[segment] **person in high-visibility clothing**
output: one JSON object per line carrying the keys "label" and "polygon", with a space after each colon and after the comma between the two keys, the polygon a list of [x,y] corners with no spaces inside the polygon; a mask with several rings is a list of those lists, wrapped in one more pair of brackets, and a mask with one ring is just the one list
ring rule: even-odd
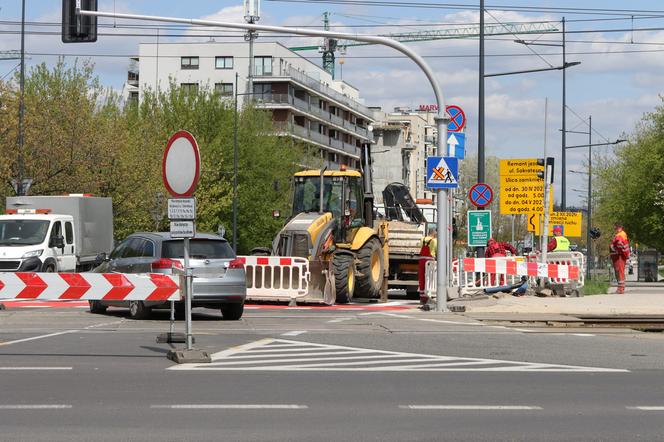
{"label": "person in high-visibility clothing", "polygon": [[554,226],[553,231],[554,237],[548,242],[547,247],[547,252],[553,252],[570,251],[570,241],[563,235],[563,231],[561,226]]}
{"label": "person in high-visibility clothing", "polygon": [[630,255],[630,250],[628,238],[626,232],[624,231],[622,223],[616,222],[614,225],[615,235],[610,245],[610,254],[615,272],[618,286],[616,294],[624,294],[625,286],[625,264]]}
{"label": "person in high-visibility clothing", "polygon": [[425,284],[426,262],[435,258],[437,249],[437,228],[430,228],[428,231],[428,235],[421,239],[421,249],[419,255],[420,257],[418,265],[418,273],[420,301],[422,304],[426,304],[428,300],[425,293]]}

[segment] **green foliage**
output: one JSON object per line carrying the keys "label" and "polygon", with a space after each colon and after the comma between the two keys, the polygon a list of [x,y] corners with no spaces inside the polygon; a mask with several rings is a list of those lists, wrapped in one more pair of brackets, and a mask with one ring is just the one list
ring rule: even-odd
{"label": "green foliage", "polygon": [[583,289],[582,287],[583,295],[586,296],[604,294],[608,294],[608,289],[610,285],[607,280],[595,277],[595,278],[590,280],[586,280]]}
{"label": "green foliage", "polygon": [[[35,179],[31,194],[89,193],[113,197],[116,239],[140,230],[167,230],[165,192],[161,179],[161,159],[168,139],[176,130],[187,130],[193,134],[201,148],[202,174],[196,194],[198,201],[198,230],[215,232],[222,223],[230,239],[232,223],[234,136],[235,106],[232,100],[206,90],[188,94],[173,83],[166,91],[145,93],[141,102],[123,105],[117,97],[101,88],[89,64],[68,66],[61,62],[51,69],[44,64],[35,67],[25,79],[26,129],[24,154],[26,175]],[[270,113],[247,105],[238,111],[238,253],[248,253],[253,247],[269,245],[282,223],[272,218],[272,209],[288,212],[291,175],[303,165],[315,164],[314,156],[303,146],[287,138],[273,136]],[[17,175],[17,126],[18,94],[16,83],[0,83],[0,174],[3,178],[2,196],[11,194],[11,179]]]}
{"label": "green foliage", "polygon": [[664,251],[664,106],[660,106],[653,112],[645,116],[638,126],[625,147],[617,149],[615,159],[610,161],[605,161],[596,171],[595,198],[597,202],[597,214],[604,234],[602,239],[606,242],[612,235],[612,222],[622,221],[632,243],[644,244]]}

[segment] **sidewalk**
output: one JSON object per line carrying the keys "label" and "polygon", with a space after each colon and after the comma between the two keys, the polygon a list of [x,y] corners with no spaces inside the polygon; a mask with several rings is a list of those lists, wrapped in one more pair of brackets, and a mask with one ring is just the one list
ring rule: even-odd
{"label": "sidewalk", "polygon": [[664,315],[664,284],[658,285],[654,283],[646,285],[628,283],[625,295],[614,294],[589,296],[577,298],[567,298],[549,297],[543,298],[527,296],[517,297],[507,295],[498,299],[493,298],[478,300],[455,300],[449,304],[454,305],[465,305],[467,313],[515,313],[527,315],[532,314],[549,314],[613,316],[644,315]]}

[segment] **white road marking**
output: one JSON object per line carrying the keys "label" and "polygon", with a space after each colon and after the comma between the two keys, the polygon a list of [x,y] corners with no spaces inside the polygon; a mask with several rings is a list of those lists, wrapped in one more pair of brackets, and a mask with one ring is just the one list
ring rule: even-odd
{"label": "white road marking", "polygon": [[280,339],[267,338],[240,346],[231,348],[211,355],[212,362],[208,364],[185,364],[170,366],[168,370],[273,371],[333,371],[378,372],[382,371],[397,372],[430,371],[497,372],[586,372],[590,373],[605,372],[629,372],[628,370],[618,369],[489,359],[409,353],[313,343]]}
{"label": "white road marking", "polygon": [[629,406],[625,408],[632,410],[649,411],[664,411],[664,406]]}
{"label": "white road marking", "polygon": [[586,333],[575,333],[572,335],[582,337],[593,337],[597,335]]}
{"label": "white road marking", "polygon": [[13,405],[0,405],[0,410],[29,410],[36,409],[34,410],[51,409],[71,409],[73,405],[61,404],[17,404]]}
{"label": "white road marking", "polygon": [[342,318],[334,319],[326,322],[331,323],[338,323],[354,319],[349,317],[347,318]]}
{"label": "white road marking", "polygon": [[0,342],[0,347],[19,343],[32,341],[66,334],[76,333],[81,330],[68,330],[60,332],[52,333],[44,335],[34,336],[29,338],[25,338],[11,341]]}
{"label": "white road marking", "polygon": [[542,407],[538,406],[512,405],[401,405],[398,407],[402,409],[419,410],[480,410],[484,411],[489,410],[510,411],[525,410],[542,410]]}
{"label": "white road marking", "polygon": [[303,334],[307,332],[307,330],[295,330],[297,331],[293,331],[287,332],[282,334],[282,336],[297,336]]}
{"label": "white road marking", "polygon": [[300,409],[308,409],[308,405],[286,404],[177,404],[173,405],[151,405],[151,409],[241,409],[245,410],[264,409],[277,409],[281,410],[285,409],[289,410]]}
{"label": "white road marking", "polygon": [[21,367],[1,366],[0,370],[5,371],[20,371],[53,370],[72,370],[74,367],[63,367],[65,366],[59,367],[55,366],[49,367]]}

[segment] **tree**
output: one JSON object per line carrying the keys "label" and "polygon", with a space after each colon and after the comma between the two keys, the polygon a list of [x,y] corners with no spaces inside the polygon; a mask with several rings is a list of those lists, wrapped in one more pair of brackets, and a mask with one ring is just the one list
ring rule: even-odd
{"label": "tree", "polygon": [[634,134],[630,136],[626,146],[616,149],[614,159],[604,161],[594,170],[595,182],[593,198],[598,202],[596,212],[598,223],[604,232],[612,232],[612,224],[616,221],[624,222],[626,230],[631,237],[632,243],[639,242],[664,251],[664,106],[658,106],[653,113],[646,114],[635,129]]}
{"label": "tree", "polygon": [[[205,89],[190,94],[172,83],[166,91],[145,92],[141,102],[125,104],[115,95],[102,88],[89,63],[67,65],[61,61],[50,69],[44,64],[36,66],[26,75],[25,100],[26,106],[24,159],[26,176],[34,179],[31,194],[91,193],[113,198],[115,235],[118,240],[138,230],[167,230],[165,207],[166,192],[161,181],[161,160],[168,138],[177,130],[188,130],[195,136],[201,149],[202,175],[196,194],[198,201],[197,228],[202,231],[216,231],[222,223],[230,234],[232,214],[233,180],[233,127],[235,107],[232,100]],[[289,184],[291,175],[304,165],[320,165],[305,146],[288,138],[274,136],[270,113],[248,105],[239,110],[238,121],[239,170],[238,177],[239,214],[238,221],[239,253],[248,253],[253,247],[269,245],[283,222],[272,217],[273,208],[286,213],[289,205]],[[18,89],[15,82],[0,83],[0,176],[4,185],[0,187],[2,197],[12,193],[11,180],[17,176],[17,137]]]}

